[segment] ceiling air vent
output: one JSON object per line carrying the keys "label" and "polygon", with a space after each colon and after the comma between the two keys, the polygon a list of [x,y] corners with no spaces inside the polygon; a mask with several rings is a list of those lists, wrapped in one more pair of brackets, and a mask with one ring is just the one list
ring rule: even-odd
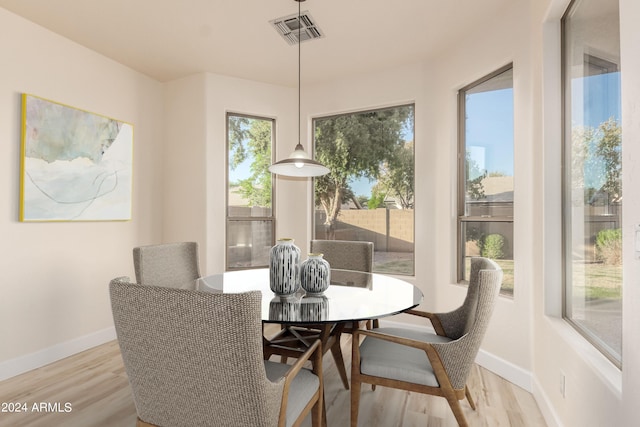
{"label": "ceiling air vent", "polygon": [[270,23],[289,45],[294,45],[298,43],[298,29],[300,29],[300,41],[304,42],[305,41],[324,37],[324,35],[307,10],[300,13],[300,19],[298,19],[298,14],[295,14],[271,20]]}

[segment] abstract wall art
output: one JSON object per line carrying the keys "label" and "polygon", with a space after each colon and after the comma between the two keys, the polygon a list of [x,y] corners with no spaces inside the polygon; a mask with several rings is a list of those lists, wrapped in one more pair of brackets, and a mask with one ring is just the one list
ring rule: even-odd
{"label": "abstract wall art", "polygon": [[22,95],[22,163],[20,221],[105,221],[131,220],[133,126],[117,120],[78,109],[27,94]]}

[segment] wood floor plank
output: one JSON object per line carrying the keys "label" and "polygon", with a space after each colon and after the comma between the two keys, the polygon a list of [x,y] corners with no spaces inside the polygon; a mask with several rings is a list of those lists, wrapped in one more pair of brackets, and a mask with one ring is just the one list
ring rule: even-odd
{"label": "wood floor plank", "polygon": [[[71,412],[50,412],[0,413],[0,427],[135,427],[136,413],[117,342],[113,341],[0,383],[0,402],[26,402],[30,410],[34,403],[58,403],[64,411],[64,403],[71,403]],[[544,420],[531,394],[478,366],[474,366],[469,381],[469,387],[477,405],[477,411],[473,411],[465,400],[461,404],[471,427],[546,427]],[[373,391],[369,385],[363,385],[361,397],[359,427],[456,427],[457,423],[445,399],[381,387]],[[324,356],[325,397],[327,406],[327,423],[329,427],[349,427],[350,413],[350,392],[344,388],[330,353]],[[346,334],[341,341],[347,372],[350,372],[351,336]],[[278,330],[273,327],[265,329],[265,335]],[[305,420],[302,427],[311,427],[311,420]]]}

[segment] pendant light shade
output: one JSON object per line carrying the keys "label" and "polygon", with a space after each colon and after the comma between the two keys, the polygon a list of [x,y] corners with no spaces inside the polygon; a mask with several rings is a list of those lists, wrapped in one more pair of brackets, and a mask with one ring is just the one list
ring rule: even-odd
{"label": "pendant light shade", "polygon": [[285,176],[302,177],[312,177],[321,176],[329,173],[329,169],[316,160],[311,159],[299,142],[295,149],[290,155],[290,156],[273,164],[269,167],[269,171],[272,173]]}
{"label": "pendant light shade", "polygon": [[[299,23],[298,27],[298,121],[298,142],[294,150],[288,157],[273,164],[268,168],[271,173],[284,176],[299,177],[315,177],[325,175],[331,171],[319,162],[314,160],[305,152],[304,148],[300,142],[300,133],[301,121],[300,117],[301,81],[301,51],[300,47],[301,41],[301,25]],[[300,21],[301,12],[300,9],[300,3],[306,0],[295,0],[298,4],[298,24]]]}

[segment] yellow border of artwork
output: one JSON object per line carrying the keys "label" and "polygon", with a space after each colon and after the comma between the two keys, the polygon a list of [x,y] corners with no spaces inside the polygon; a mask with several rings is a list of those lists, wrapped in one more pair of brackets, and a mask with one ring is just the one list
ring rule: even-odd
{"label": "yellow border of artwork", "polygon": [[[124,222],[131,221],[133,217],[133,210],[134,170],[133,172],[134,152],[133,148],[134,142],[135,128],[133,124],[128,122],[105,115],[72,106],[28,93],[22,93],[21,98],[21,148],[20,163],[19,218],[19,222]],[[27,97],[37,98],[48,102],[102,117],[117,121],[131,126],[132,137],[131,146],[131,190],[129,208],[129,217],[124,219],[94,219],[82,220],[60,219],[24,219],[24,192],[26,145],[26,131]]]}
{"label": "yellow border of artwork", "polygon": [[23,93],[21,97],[21,143],[20,168],[20,192],[19,199],[20,203],[19,210],[19,218],[20,222],[25,222],[24,217],[24,187],[25,165],[26,143],[26,99],[29,94]]}

